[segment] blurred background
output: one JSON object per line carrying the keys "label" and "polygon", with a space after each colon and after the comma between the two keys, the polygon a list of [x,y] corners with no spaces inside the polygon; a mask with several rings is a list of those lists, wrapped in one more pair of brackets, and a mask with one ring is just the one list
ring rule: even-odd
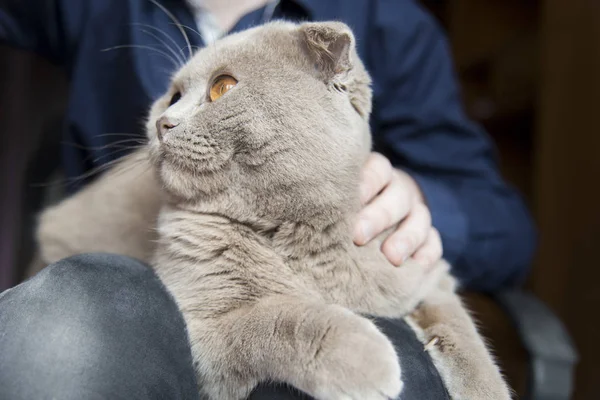
{"label": "blurred background", "polygon": [[[539,251],[527,288],[551,308],[566,326],[579,351],[580,360],[576,371],[574,400],[598,399],[595,379],[600,376],[600,347],[595,343],[600,334],[600,255],[600,192],[596,187],[600,182],[600,0],[423,0],[423,4],[437,17],[449,35],[468,113],[488,130],[498,146],[503,173],[524,195],[535,217],[541,234]],[[0,47],[0,119],[2,123],[2,143],[0,150],[0,291],[21,280],[34,254],[32,235],[36,212],[59,195],[60,186],[38,186],[57,174],[61,119],[66,103],[67,84],[62,73],[40,58]],[[525,391],[528,362],[527,353],[504,313],[483,295],[468,294],[468,303],[482,322],[482,330],[491,339],[510,382],[519,394]]]}

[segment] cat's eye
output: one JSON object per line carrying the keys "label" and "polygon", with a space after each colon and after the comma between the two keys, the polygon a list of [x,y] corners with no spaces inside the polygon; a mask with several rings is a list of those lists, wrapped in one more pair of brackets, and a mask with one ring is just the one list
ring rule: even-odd
{"label": "cat's eye", "polygon": [[176,103],[180,100],[182,96],[180,92],[176,92],[172,97],[169,104],[169,107],[175,104]]}
{"label": "cat's eye", "polygon": [[212,102],[216,101],[220,98],[227,92],[237,85],[238,81],[231,76],[227,75],[222,75],[217,77],[210,88],[209,97]]}

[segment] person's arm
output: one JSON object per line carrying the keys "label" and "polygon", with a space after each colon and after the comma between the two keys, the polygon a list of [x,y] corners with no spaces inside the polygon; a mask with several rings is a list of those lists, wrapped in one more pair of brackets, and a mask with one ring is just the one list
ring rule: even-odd
{"label": "person's arm", "polygon": [[59,64],[67,63],[76,50],[77,42],[83,29],[87,12],[88,2],[80,0],[0,0],[0,42],[10,46],[37,53],[54,63]]}
{"label": "person's arm", "polygon": [[372,118],[376,149],[386,155],[395,166],[408,172],[419,185],[432,215],[432,222],[441,234],[445,258],[454,266],[454,273],[465,287],[478,290],[491,290],[516,283],[526,276],[536,245],[535,232],[531,218],[520,196],[501,179],[496,163],[493,145],[486,134],[466,117],[463,110],[447,42],[444,35],[432,18],[411,1],[399,3],[381,1],[377,5],[375,16],[376,31],[369,53],[375,78],[375,106]]}

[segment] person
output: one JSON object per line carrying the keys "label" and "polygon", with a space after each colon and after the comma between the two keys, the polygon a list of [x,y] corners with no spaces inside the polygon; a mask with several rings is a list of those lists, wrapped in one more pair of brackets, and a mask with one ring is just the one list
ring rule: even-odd
{"label": "person", "polygon": [[[200,47],[225,34],[280,18],[291,20],[343,20],[354,30],[359,54],[373,78],[374,106],[371,121],[375,151],[364,166],[361,189],[364,207],[357,217],[355,242],[361,246],[390,226],[401,223],[382,245],[382,251],[395,266],[411,256],[426,266],[443,256],[453,265],[453,272],[464,288],[491,292],[523,281],[536,246],[533,222],[519,195],[500,176],[492,143],[483,130],[468,119],[463,110],[447,41],[436,21],[415,1],[349,0],[344,2],[311,0],[161,0],[106,0],[99,2],[72,0],[0,0],[0,41],[35,52],[64,67],[70,81],[70,97],[64,134],[66,141],[78,145],[63,147],[63,167],[68,177],[77,177],[116,157],[108,145],[128,137],[118,131],[143,135],[140,124],[151,102],[167,88],[170,75],[189,48]],[[0,348],[42,349],[38,330],[77,326],[69,336],[73,341],[53,340],[42,351],[60,360],[59,350],[74,344],[95,344],[104,356],[86,354],[87,359],[104,360],[113,372],[98,376],[88,389],[104,393],[111,388],[96,389],[101,376],[142,376],[138,361],[143,363],[147,354],[154,369],[158,360],[169,360],[163,371],[152,370],[137,381],[136,390],[160,390],[148,384],[152,371],[163,387],[179,387],[173,382],[191,382],[170,357],[178,353],[158,354],[164,346],[182,343],[175,338],[183,329],[156,337],[141,332],[164,326],[155,313],[172,313],[139,301],[134,304],[142,310],[123,325],[120,310],[127,309],[113,297],[110,284],[118,285],[132,299],[150,298],[151,283],[134,261],[113,256],[91,255],[64,261],[46,268],[43,273],[0,296],[0,322],[5,334],[0,336]],[[429,358],[422,351],[414,358],[407,355],[417,342],[400,321],[381,321],[394,327],[385,331],[397,344],[404,373],[416,374],[404,391],[418,393],[415,398],[444,398],[432,383],[440,380]],[[14,371],[31,371],[36,360],[25,357],[10,367],[4,356],[0,384],[14,376]],[[51,385],[22,378],[12,385],[14,393],[40,387],[50,390]],[[111,275],[132,273],[147,286],[115,282]],[[78,363],[62,364],[60,376],[79,375]],[[130,343],[138,352],[140,343],[146,343],[143,355],[122,347]],[[106,345],[105,329],[121,345]],[[95,316],[81,319],[81,302]],[[119,367],[115,367],[111,354],[119,357]],[[70,185],[71,192],[80,188],[81,183]],[[89,282],[106,282],[102,289]],[[73,382],[65,378],[52,381]]]}

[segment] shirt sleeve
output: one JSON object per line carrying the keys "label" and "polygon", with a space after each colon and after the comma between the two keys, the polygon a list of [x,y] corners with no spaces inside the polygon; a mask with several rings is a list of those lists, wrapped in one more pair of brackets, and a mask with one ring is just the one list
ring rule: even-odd
{"label": "shirt sleeve", "polygon": [[536,233],[529,213],[518,193],[505,182],[498,171],[494,147],[486,133],[467,118],[462,108],[458,87],[446,38],[434,20],[413,1],[392,2],[382,0],[376,5],[373,45],[370,54],[374,77],[374,109],[372,120],[375,148],[389,157],[394,165],[409,172],[420,185],[432,214],[433,224],[440,232],[444,248],[444,256],[453,266],[453,273],[465,287],[475,290],[488,291],[519,283],[527,274],[536,246]]}
{"label": "shirt sleeve", "polygon": [[84,25],[84,19],[88,2],[80,0],[0,0],[0,41],[12,47],[34,52],[57,64],[63,64],[72,56]]}

